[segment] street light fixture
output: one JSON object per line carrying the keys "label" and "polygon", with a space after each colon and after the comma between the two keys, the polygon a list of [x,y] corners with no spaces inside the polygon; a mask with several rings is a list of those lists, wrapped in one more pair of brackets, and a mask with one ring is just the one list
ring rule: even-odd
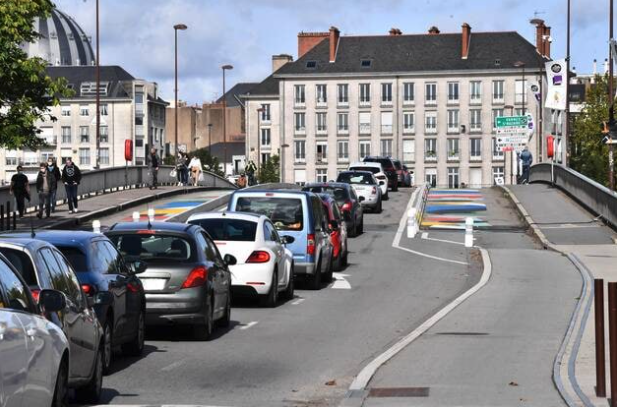
{"label": "street light fixture", "polygon": [[184,24],[177,24],[172,28],[174,28],[175,40],[175,47],[174,51],[175,57],[175,90],[174,88],[175,96],[174,114],[175,116],[175,137],[174,141],[175,149],[175,158],[176,166],[178,163],[179,148],[178,143],[178,30],[186,31],[188,27]]}
{"label": "street light fixture", "polygon": [[223,116],[223,153],[224,151],[223,160],[223,171],[226,175],[227,151],[227,144],[226,121],[226,98],[225,75],[225,70],[232,70],[234,66],[227,64],[221,67],[223,74],[223,94],[222,98],[223,104],[223,108],[222,112]]}

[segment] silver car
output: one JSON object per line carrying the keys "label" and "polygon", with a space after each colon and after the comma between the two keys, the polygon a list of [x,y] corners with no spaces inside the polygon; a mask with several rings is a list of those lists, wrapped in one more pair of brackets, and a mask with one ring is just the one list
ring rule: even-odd
{"label": "silver car", "polygon": [[362,206],[367,209],[369,209],[373,212],[378,213],[382,213],[382,194],[379,183],[371,172],[365,171],[342,171],[337,178],[337,182],[347,183],[350,184],[358,196]]}

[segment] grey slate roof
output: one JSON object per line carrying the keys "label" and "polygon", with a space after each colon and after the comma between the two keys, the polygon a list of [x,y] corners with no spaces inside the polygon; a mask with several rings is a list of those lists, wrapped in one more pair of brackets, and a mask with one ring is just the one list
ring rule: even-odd
{"label": "grey slate roof", "polygon": [[[236,107],[240,106],[240,102],[238,100],[240,96],[250,92],[252,88],[259,84],[257,83],[238,83],[225,93],[226,107]],[[224,97],[220,97],[217,101],[217,103],[222,103]]]}
{"label": "grey slate roof", "polygon": [[[81,97],[80,91],[82,82],[94,82],[96,79],[95,66],[51,66],[46,68],[48,75],[53,78],[63,77],[67,79],[68,83],[73,86],[76,98]],[[101,95],[101,99],[114,98],[124,98],[129,97],[121,82],[127,82],[135,80],[133,76],[119,66],[100,66],[100,78],[101,82],[110,82],[107,96]],[[93,98],[94,94],[83,97]]]}
{"label": "grey slate roof", "polygon": [[[280,79],[276,78],[272,75],[270,75],[263,81],[251,89],[248,93],[250,95],[268,96],[269,95],[278,95],[279,91],[279,85]],[[281,70],[279,69],[277,73]]]}

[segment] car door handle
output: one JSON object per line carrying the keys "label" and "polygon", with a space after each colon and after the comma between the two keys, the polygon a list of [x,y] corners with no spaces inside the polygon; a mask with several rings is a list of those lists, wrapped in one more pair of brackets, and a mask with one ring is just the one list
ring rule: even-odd
{"label": "car door handle", "polygon": [[36,329],[32,327],[30,327],[26,329],[26,335],[32,340],[33,340],[36,333]]}

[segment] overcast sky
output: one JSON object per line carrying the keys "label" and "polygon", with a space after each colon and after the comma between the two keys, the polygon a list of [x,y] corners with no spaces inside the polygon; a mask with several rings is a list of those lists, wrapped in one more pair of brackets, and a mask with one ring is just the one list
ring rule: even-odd
{"label": "overcast sky", "polygon": [[[385,34],[394,26],[406,33],[423,33],[434,24],[443,32],[459,32],[462,22],[470,23],[472,31],[517,31],[535,44],[535,28],[528,22],[536,15],[552,27],[552,57],[564,57],[566,50],[566,0],[264,0],[101,0],[101,63],[105,65],[120,65],[136,77],[158,82],[162,97],[173,101],[173,71],[174,24],[185,23],[190,29],[179,33],[180,98],[194,104],[213,100],[222,94],[221,65],[232,64],[235,69],[228,73],[228,87],[237,82],[261,81],[270,74],[272,54],[288,53],[297,58],[297,33],[301,31],[327,31],[331,25],[337,26],[343,34]],[[572,0],[572,63],[579,73],[590,73],[594,57],[603,63],[608,51],[608,0]],[[88,35],[95,36],[95,0],[55,0],[56,6],[75,18]]]}

